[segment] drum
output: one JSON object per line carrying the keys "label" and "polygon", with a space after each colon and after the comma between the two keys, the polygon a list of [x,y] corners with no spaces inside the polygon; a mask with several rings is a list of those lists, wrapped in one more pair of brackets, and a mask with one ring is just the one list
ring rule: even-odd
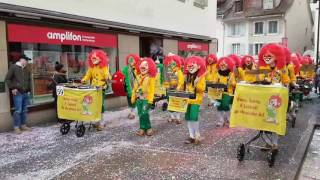
{"label": "drum", "polygon": [[125,82],[125,78],[124,74],[123,74],[119,71],[117,71],[117,72],[113,74],[112,79],[112,86],[113,94],[116,96],[126,96]]}

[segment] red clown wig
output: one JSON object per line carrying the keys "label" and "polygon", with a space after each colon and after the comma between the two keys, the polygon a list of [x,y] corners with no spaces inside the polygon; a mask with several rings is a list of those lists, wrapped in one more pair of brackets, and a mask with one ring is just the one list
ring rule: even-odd
{"label": "red clown wig", "polygon": [[286,47],[283,47],[285,53],[286,59],[286,64],[289,64],[291,61],[291,54],[290,50]]}
{"label": "red clown wig", "polygon": [[168,66],[173,62],[175,62],[177,67],[179,67],[179,69],[182,65],[182,58],[176,55],[172,55],[170,56],[166,56],[164,60],[164,65],[167,67]]}
{"label": "red clown wig", "polygon": [[265,63],[264,58],[264,56],[267,55],[271,55],[275,57],[276,68],[281,69],[286,65],[286,55],[284,51],[283,47],[277,44],[271,43],[272,44],[268,44],[264,46],[263,46],[259,53],[259,66],[269,66]]}
{"label": "red clown wig", "polygon": [[184,70],[185,74],[186,74],[190,73],[188,71],[188,66],[191,66],[192,64],[196,64],[201,67],[200,68],[197,73],[197,77],[199,77],[205,74],[206,72],[206,64],[204,59],[198,56],[193,56],[186,58],[184,64]]}
{"label": "red clown wig", "polygon": [[209,54],[206,58],[206,64],[208,65],[209,64],[209,60],[211,60],[213,64],[217,63],[218,59],[216,55],[214,54]]}
{"label": "red clown wig", "polygon": [[100,59],[99,65],[101,69],[102,68],[107,67],[109,62],[109,59],[106,53],[102,50],[94,49],[96,50],[92,50],[89,55],[87,60],[90,68],[93,68],[94,66],[94,65],[91,60],[94,55]]}
{"label": "red clown wig", "polygon": [[241,61],[240,57],[234,54],[230,54],[228,57],[232,60],[234,65],[237,67],[241,66]]}
{"label": "red clown wig", "polygon": [[226,63],[228,67],[229,70],[232,71],[233,71],[233,70],[235,67],[235,65],[232,59],[228,57],[221,57],[219,60],[217,66],[219,70],[220,68],[221,63]]}
{"label": "red clown wig", "polygon": [[126,63],[128,66],[129,63],[129,61],[132,57],[133,61],[134,59],[135,65],[137,65],[140,59],[140,57],[138,55],[134,54],[129,54],[126,58]]}
{"label": "red clown wig", "polygon": [[155,62],[154,63],[153,59],[149,58],[143,58],[138,62],[137,67],[138,67],[137,71],[139,75],[141,73],[140,70],[140,66],[143,62],[147,62],[148,66],[148,73],[150,77],[155,77],[157,73],[157,68]]}
{"label": "red clown wig", "polygon": [[298,55],[294,53],[292,53],[291,56],[291,62],[294,66],[294,70],[295,74],[298,74],[300,70],[301,65],[299,59]]}
{"label": "red clown wig", "polygon": [[241,60],[241,67],[245,66],[245,62],[248,60],[252,63],[254,64],[255,62],[254,63],[254,58],[253,57],[249,55],[246,55],[242,57]]}

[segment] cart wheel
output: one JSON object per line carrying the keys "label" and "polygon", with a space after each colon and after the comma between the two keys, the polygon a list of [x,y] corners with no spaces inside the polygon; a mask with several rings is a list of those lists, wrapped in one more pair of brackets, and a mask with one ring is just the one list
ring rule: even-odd
{"label": "cart wheel", "polygon": [[76,136],[78,137],[82,137],[85,133],[85,129],[86,129],[84,125],[78,125],[77,129],[76,130]]}
{"label": "cart wheel", "polygon": [[62,135],[63,135],[67,134],[70,130],[70,123],[63,123],[60,128],[60,131]]}
{"label": "cart wheel", "polygon": [[269,167],[273,167],[275,162],[276,156],[278,152],[278,150],[272,150],[268,152],[267,158]]}
{"label": "cart wheel", "polygon": [[166,103],[163,103],[162,107],[162,111],[167,111],[168,105],[168,103],[164,102]]}
{"label": "cart wheel", "polygon": [[241,143],[238,147],[237,152],[237,158],[240,162],[243,161],[245,154],[245,148],[244,144]]}
{"label": "cart wheel", "polygon": [[291,127],[294,128],[295,128],[296,121],[296,117],[294,117],[292,118]]}

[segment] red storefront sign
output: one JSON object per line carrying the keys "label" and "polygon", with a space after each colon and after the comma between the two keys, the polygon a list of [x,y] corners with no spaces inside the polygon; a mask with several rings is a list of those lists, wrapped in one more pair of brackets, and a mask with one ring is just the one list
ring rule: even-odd
{"label": "red storefront sign", "polygon": [[208,51],[209,49],[209,45],[205,43],[192,42],[180,41],[178,43],[178,50],[187,51]]}
{"label": "red storefront sign", "polygon": [[33,26],[13,24],[8,24],[8,38],[9,42],[13,42],[36,43],[56,44],[77,45],[82,45],[98,47],[108,47],[117,48],[117,36],[110,34],[103,34],[87,32],[70,30],[53,28]]}

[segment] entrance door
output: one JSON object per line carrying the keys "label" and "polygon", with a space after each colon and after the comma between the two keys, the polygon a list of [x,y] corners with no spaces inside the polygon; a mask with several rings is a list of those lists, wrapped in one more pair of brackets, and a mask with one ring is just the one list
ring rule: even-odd
{"label": "entrance door", "polygon": [[143,57],[150,57],[155,60],[158,58],[160,61],[161,62],[162,62],[163,56],[163,40],[162,38],[150,37],[140,37],[140,56]]}

